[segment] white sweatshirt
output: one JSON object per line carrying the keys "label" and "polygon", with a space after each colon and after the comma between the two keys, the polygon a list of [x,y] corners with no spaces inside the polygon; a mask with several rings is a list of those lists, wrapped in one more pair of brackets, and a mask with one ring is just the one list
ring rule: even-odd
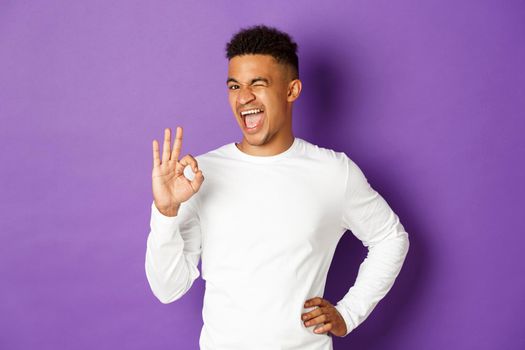
{"label": "white sweatshirt", "polygon": [[[316,334],[312,330],[320,325],[305,327],[300,315],[316,307],[303,308],[305,300],[317,296],[323,296],[327,274],[338,242],[348,228],[368,249],[368,254],[361,265],[355,283],[335,306],[346,322],[348,334],[367,318],[376,305],[391,288],[402,266],[409,247],[408,234],[383,197],[371,187],[361,170],[345,153],[323,148],[296,137],[292,146],[282,153],[272,156],[255,156],[244,153],[233,142],[196,157],[205,179],[198,193],[182,204],[176,217],[163,216],[151,203],[151,230],[148,237],[145,263],[146,275],[154,295],[163,303],[170,303],[182,297],[200,274],[197,266],[201,257],[202,278],[206,281],[202,315],[204,323],[200,335],[199,348],[209,350],[239,350],[276,349],[333,350],[331,334]],[[189,166],[183,171],[190,180],[194,176]]]}

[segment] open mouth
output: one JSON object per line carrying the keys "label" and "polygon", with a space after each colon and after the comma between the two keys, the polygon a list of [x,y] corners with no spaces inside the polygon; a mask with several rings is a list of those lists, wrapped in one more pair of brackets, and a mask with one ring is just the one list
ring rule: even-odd
{"label": "open mouth", "polygon": [[242,118],[247,129],[254,129],[259,125],[263,118],[264,110],[260,108],[252,108],[254,109],[245,110],[240,112],[240,114]]}

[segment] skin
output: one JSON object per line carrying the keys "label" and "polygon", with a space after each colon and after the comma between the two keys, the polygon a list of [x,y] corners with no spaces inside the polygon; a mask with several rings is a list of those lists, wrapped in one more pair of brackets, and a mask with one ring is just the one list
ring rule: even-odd
{"label": "skin", "polygon": [[[243,134],[242,142],[235,144],[242,151],[253,156],[271,156],[284,152],[292,145],[294,138],[292,130],[292,104],[300,95],[302,84],[300,80],[294,77],[292,68],[277,61],[270,55],[249,54],[234,57],[229,61],[227,82],[229,102],[236,120]],[[165,128],[162,158],[160,158],[158,141],[153,139],[153,159],[152,186],[155,205],[161,213],[167,216],[176,216],[181,203],[187,200],[199,190],[204,180],[204,177],[195,158],[188,153],[179,160],[180,151],[182,146],[182,127],[178,126],[172,151],[170,147],[171,141],[171,129]],[[305,301],[304,308],[316,308],[299,316],[306,327],[316,326],[313,331],[317,334],[325,334],[329,332],[337,336],[343,336],[347,333],[346,323],[338,311],[328,300],[318,296]],[[263,125],[255,134],[249,134],[244,129],[244,122],[240,114],[240,110],[246,110],[253,108],[262,108],[264,115]],[[183,170],[188,164],[196,175],[191,182],[183,174]]]}
{"label": "skin", "polygon": [[[299,97],[302,85],[300,79],[292,79],[292,69],[287,65],[277,62],[271,55],[249,54],[233,57],[229,62],[227,83],[229,103],[235,118],[243,134],[242,141],[236,146],[242,151],[253,156],[269,156],[281,153],[288,149],[293,144],[294,136],[292,130],[292,104]],[[246,110],[253,108],[264,108],[262,128],[256,134],[249,134],[243,129],[244,121],[240,114],[240,110]]]}
{"label": "skin", "polygon": [[316,306],[314,310],[302,314],[301,318],[306,327],[315,326],[321,323],[325,324],[314,328],[314,332],[318,334],[326,334],[329,332],[337,336],[344,336],[347,332],[346,324],[340,313],[338,311],[328,300],[318,296],[313,298],[312,298],[305,301],[304,308]]}
{"label": "skin", "polygon": [[[188,199],[199,190],[204,180],[202,172],[198,167],[198,163],[194,157],[188,154],[179,160],[180,151],[182,146],[182,127],[177,127],[175,140],[174,141],[173,151],[170,150],[171,138],[171,129],[165,128],[162,161],[159,155],[159,145],[157,140],[153,140],[153,159],[152,182],[152,188],[155,204],[157,208],[163,215],[172,217],[177,215],[180,205]],[[195,175],[193,180],[191,181],[184,176],[183,169],[190,165]]]}

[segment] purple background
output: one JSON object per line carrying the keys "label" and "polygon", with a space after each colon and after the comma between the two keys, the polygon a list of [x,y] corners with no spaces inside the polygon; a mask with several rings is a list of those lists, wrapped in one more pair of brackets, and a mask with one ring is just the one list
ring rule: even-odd
{"label": "purple background", "polygon": [[[395,210],[410,235],[411,246],[406,263],[391,291],[365,322],[346,338],[334,338],[335,349],[524,349],[525,341],[522,313],[525,308],[523,211],[525,78],[525,4],[521,1],[434,1],[416,1],[210,1],[206,2],[144,1],[45,1],[1,1],[0,6],[0,159],[1,163],[0,226],[0,349],[196,349],[202,321],[201,312],[204,283],[200,277],[183,299],[168,305],[161,304],[150,291],[144,272],[145,243],[149,229],[151,194],[151,140],[162,138],[163,127],[184,126],[183,154],[200,154],[242,138],[227,102],[225,44],[236,30],[247,25],[265,23],[286,30],[298,41],[303,92],[293,111],[294,134],[318,145],[347,153],[359,165],[369,180]],[[328,278],[325,297],[335,304],[353,283],[359,265],[367,251],[348,231],[338,246]]]}

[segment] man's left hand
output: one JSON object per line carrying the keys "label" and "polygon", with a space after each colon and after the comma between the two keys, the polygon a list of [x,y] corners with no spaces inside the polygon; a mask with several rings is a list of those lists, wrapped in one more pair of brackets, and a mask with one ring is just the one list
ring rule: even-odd
{"label": "man's left hand", "polygon": [[342,336],[346,334],[347,330],[346,324],[340,313],[338,311],[329,301],[320,297],[316,297],[306,300],[304,308],[318,306],[318,308],[303,314],[301,316],[303,322],[307,327],[321,323],[325,324],[313,330],[318,334],[326,334],[328,331],[337,336]]}

